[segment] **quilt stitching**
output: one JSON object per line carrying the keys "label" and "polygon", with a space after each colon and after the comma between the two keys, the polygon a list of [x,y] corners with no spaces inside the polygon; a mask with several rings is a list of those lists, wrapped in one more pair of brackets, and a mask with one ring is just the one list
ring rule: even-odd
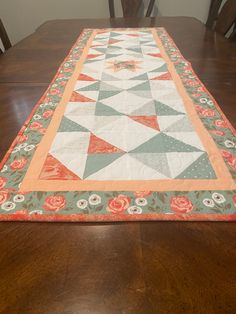
{"label": "quilt stitching", "polygon": [[[156,44],[150,40],[150,29],[106,29],[97,31],[100,37],[95,39],[84,64],[84,68],[78,79],[79,85],[75,88],[57,133],[59,144],[62,133],[74,133],[85,150],[80,162],[85,164],[80,173],[70,169],[55,156],[56,149],[53,143],[40,176],[47,180],[55,180],[59,177],[65,180],[83,180],[99,173],[93,166],[99,159],[103,169],[122,160],[132,158],[132,162],[145,166],[166,178],[177,179],[180,175],[184,178],[215,178],[215,174],[207,155],[196,135],[192,138],[187,136],[193,134],[193,128],[181,106],[181,98],[175,107],[176,96],[168,105],[164,94],[166,82],[171,83],[171,76]],[[235,189],[227,190],[174,191],[170,192],[142,191],[119,192],[115,191],[45,192],[19,192],[19,187],[38,144],[45,133],[63,94],[64,89],[85,46],[94,30],[85,30],[76,43],[60,68],[54,80],[36,107],[34,112],[26,122],[1,164],[0,183],[0,219],[5,220],[58,220],[83,221],[176,219],[183,220],[235,220],[236,193]],[[235,131],[223,114],[214,99],[199,80],[189,64],[183,57],[166,31],[162,28],[157,28],[156,31],[189,96],[192,100],[203,124],[221,152],[232,178],[236,179]],[[143,130],[137,134],[142,134],[148,129],[144,143],[135,142],[135,147],[127,143],[108,137],[109,125],[125,123],[127,134],[132,134],[132,130]],[[184,166],[181,173],[175,172],[170,157],[174,152],[169,151],[174,142],[176,147],[185,144],[184,151],[177,152],[187,156],[186,147],[194,149],[195,160]],[[79,104],[83,103],[88,106],[78,106],[76,110],[79,117],[83,115],[88,117],[87,125],[81,125],[81,118],[78,122],[73,108],[73,103]],[[144,54],[150,67],[147,71],[142,71],[143,60],[139,60]],[[128,103],[132,101],[136,105],[135,109],[130,106],[122,106],[122,99],[128,99]],[[157,68],[151,68],[151,60],[159,61]],[[94,71],[95,62],[98,69],[104,69],[105,62],[105,71]],[[126,75],[122,87],[120,82],[125,71]],[[168,142],[169,138],[173,141],[172,145]],[[173,162],[178,159],[172,155]],[[122,40],[121,36],[130,37]],[[159,151],[150,152],[154,148]],[[88,118],[93,116],[93,121]],[[179,170],[180,166],[175,167]]]}

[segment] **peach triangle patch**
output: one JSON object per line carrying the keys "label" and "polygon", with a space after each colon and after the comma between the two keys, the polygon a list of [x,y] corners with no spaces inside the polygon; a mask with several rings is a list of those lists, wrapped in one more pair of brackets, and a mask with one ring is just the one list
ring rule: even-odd
{"label": "peach triangle patch", "polygon": [[94,44],[90,46],[92,47],[90,48],[99,47],[100,47],[104,45],[105,44]]}
{"label": "peach triangle patch", "polygon": [[166,73],[165,73],[159,76],[157,76],[151,79],[152,80],[172,80],[171,74],[168,72]]}
{"label": "peach triangle patch", "polygon": [[82,95],[81,94],[74,91],[73,92],[71,96],[70,101],[71,102],[95,102],[95,100],[94,100]]}
{"label": "peach triangle patch", "polygon": [[124,151],[116,147],[100,138],[97,137],[93,134],[91,134],[90,137],[90,141],[88,149],[88,154],[92,154],[115,153],[123,153]]}
{"label": "peach triangle patch", "polygon": [[100,30],[96,32],[99,34],[101,34],[109,32],[108,30]]}
{"label": "peach triangle patch", "polygon": [[43,180],[81,180],[81,178],[80,178],[66,167],[62,164],[55,158],[50,154],[48,154],[46,160],[44,164],[40,175],[40,179]]}
{"label": "peach triangle patch", "polygon": [[121,40],[115,39],[111,39],[108,41],[108,45],[110,45],[123,41]]}
{"label": "peach triangle patch", "polygon": [[103,54],[88,54],[87,57],[88,59],[92,59],[102,55]]}
{"label": "peach triangle patch", "polygon": [[95,79],[89,76],[84,74],[80,74],[77,80],[90,81],[95,81]]}
{"label": "peach triangle patch", "polygon": [[159,58],[162,58],[162,55],[159,53],[148,53],[148,55]]}
{"label": "peach triangle patch", "polygon": [[149,127],[154,129],[160,131],[160,129],[157,121],[157,117],[155,116],[129,116],[129,118],[133,119],[133,120],[142,124]]}

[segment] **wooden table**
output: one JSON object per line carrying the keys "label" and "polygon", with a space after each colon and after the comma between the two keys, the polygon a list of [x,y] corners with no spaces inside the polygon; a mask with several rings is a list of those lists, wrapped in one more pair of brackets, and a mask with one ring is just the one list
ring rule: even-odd
{"label": "wooden table", "polygon": [[[110,313],[199,313],[236,313],[236,252],[235,248],[236,230],[234,223],[214,222],[158,222],[85,224],[75,223],[37,223],[4,222],[0,224],[0,313]],[[236,127],[236,45],[206,30],[205,26],[195,19],[182,17],[166,18],[155,19],[75,20],[57,20],[46,22],[31,35],[16,45],[0,58],[0,153],[2,157],[33,107],[44,91],[75,40],[83,28],[164,26],[172,37],[183,54],[192,64],[194,69],[217,100],[232,124]]]}

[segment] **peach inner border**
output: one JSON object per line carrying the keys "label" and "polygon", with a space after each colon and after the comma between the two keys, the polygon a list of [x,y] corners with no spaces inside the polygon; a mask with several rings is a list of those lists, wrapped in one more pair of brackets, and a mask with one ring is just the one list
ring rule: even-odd
{"label": "peach inner border", "polygon": [[99,190],[103,191],[107,190],[120,190],[125,191],[145,189],[159,191],[180,191],[187,190],[187,191],[211,189],[222,190],[229,189],[236,189],[236,185],[233,180],[216,145],[204,127],[194,108],[191,100],[184,88],[182,82],[171,61],[166,53],[161,41],[154,29],[150,29],[165,61],[176,85],[176,87],[184,102],[186,111],[209,157],[209,159],[216,173],[217,179],[213,180],[184,180],[180,179],[160,180],[116,181],[72,180],[38,180],[39,176],[52,142],[55,136],[78,76],[86,59],[89,48],[98,30],[94,30],[86,45],[79,61],[76,66],[73,74],[68,82],[62,98],[55,112],[45,135],[41,141],[34,155],[20,188],[20,191],[58,191]]}

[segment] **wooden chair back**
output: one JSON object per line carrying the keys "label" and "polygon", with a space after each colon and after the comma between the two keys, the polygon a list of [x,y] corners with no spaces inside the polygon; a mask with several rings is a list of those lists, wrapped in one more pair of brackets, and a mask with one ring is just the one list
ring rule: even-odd
{"label": "wooden chair back", "polygon": [[220,10],[223,0],[212,0],[210,8],[209,13],[208,19],[206,25],[217,32],[225,36],[232,27],[232,30],[228,38],[235,40],[236,38],[236,0],[227,0],[223,6],[221,10]]}
{"label": "wooden chair back", "polygon": [[[140,9],[142,4],[142,0],[121,0],[122,9],[123,11],[123,15],[125,18],[128,17],[136,17]],[[148,6],[146,13],[146,17],[150,17],[151,14],[153,10],[155,2],[155,0],[150,0]],[[109,4],[110,16],[112,18],[116,17],[115,16],[114,0],[109,0]]]}
{"label": "wooden chair back", "polygon": [[[2,42],[4,49],[6,50],[10,48],[12,46],[6,31],[1,19],[0,20],[0,38]],[[3,52],[0,47],[0,54],[4,53]]]}

